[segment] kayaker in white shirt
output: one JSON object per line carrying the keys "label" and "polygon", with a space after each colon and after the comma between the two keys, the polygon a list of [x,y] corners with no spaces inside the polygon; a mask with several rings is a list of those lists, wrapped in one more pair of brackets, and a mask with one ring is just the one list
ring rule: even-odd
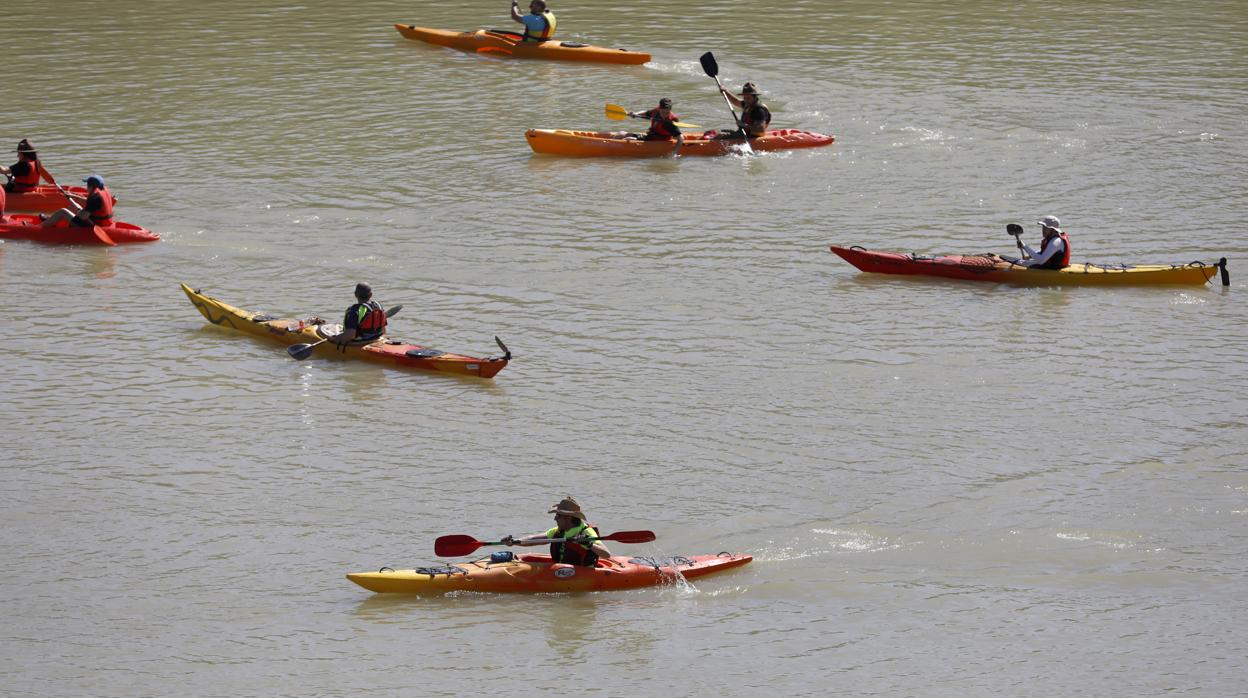
{"label": "kayaker in white shirt", "polygon": [[1070,254],[1070,244],[1067,234],[1062,230],[1060,220],[1054,215],[1045,215],[1038,223],[1042,228],[1043,239],[1039,251],[1035,250],[1021,241],[1020,237],[1016,236],[1016,243],[1023,256],[1017,263],[1030,268],[1051,269],[1061,269],[1069,266]]}

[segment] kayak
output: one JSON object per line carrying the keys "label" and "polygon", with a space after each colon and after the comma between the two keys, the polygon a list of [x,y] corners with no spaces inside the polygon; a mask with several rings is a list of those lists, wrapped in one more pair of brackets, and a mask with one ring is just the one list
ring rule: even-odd
{"label": "kayak", "polygon": [[1229,285],[1225,257],[1215,263],[1193,262],[1181,265],[1102,265],[1090,263],[1077,263],[1060,270],[1033,269],[1015,264],[1017,260],[990,255],[962,255],[928,256],[868,250],[858,246],[848,248],[831,246],[831,250],[861,271],[887,274],[931,276],[976,281],[986,281],[1026,286],[1072,285],[1107,286],[1152,285],[1200,285],[1206,283],[1221,269],[1223,285]]}
{"label": "kayak", "polygon": [[548,40],[543,42],[523,41],[521,33],[489,29],[464,32],[458,32],[418,27],[413,25],[395,24],[395,28],[406,38],[462,50],[507,57],[619,64],[644,64],[652,59],[648,53],[600,47],[579,43],[556,40]]}
{"label": "kayak", "polygon": [[[526,132],[526,138],[534,153],[579,157],[652,157],[670,155],[674,147],[674,140],[650,141],[626,139],[617,133],[555,129],[531,129]],[[755,151],[770,151],[827,146],[835,141],[834,136],[794,129],[781,129],[768,132],[748,142]],[[686,134],[679,155],[717,156],[741,151],[743,140],[717,140],[712,138],[718,131],[707,131],[702,133]]]}
{"label": "kayak", "polygon": [[[67,200],[65,196],[57,187],[49,185],[38,185],[31,191],[20,193],[7,193],[6,202],[7,211],[38,213],[51,213],[67,206]],[[79,199],[80,204],[87,196],[87,191],[84,187],[73,186],[64,188]]]}
{"label": "kayak", "polygon": [[[375,342],[349,345],[344,353],[340,353],[334,344],[327,342],[316,347],[314,353],[323,357],[341,356],[350,359],[374,361],[396,366],[485,378],[492,378],[510,362],[510,352],[496,339],[505,353],[500,357],[481,358],[450,353],[383,337]],[[310,322],[299,319],[286,319],[240,309],[205,295],[182,283],[182,289],[193,304],[209,322],[288,345],[316,342],[339,333],[342,326],[314,319]]]}
{"label": "kayak", "polygon": [[513,555],[510,560],[496,562],[490,557],[471,562],[431,567],[398,570],[383,568],[377,572],[349,573],[347,578],[360,586],[377,593],[419,593],[436,594],[454,591],[505,593],[547,593],[622,590],[653,586],[675,582],[678,573],[685,578],[696,578],[748,564],[753,556],[723,552],[716,555],[662,558],[617,556],[601,559],[591,568],[553,562],[549,555],[537,554]]}
{"label": "kayak", "polygon": [[[75,225],[62,221],[56,227],[48,228],[42,227],[42,222],[37,215],[13,214],[0,218],[0,238],[21,239],[48,244],[89,245],[105,245],[95,234],[92,228]],[[115,220],[111,225],[101,227],[113,241],[120,244],[125,243],[154,242],[160,239],[159,235],[139,226]]]}

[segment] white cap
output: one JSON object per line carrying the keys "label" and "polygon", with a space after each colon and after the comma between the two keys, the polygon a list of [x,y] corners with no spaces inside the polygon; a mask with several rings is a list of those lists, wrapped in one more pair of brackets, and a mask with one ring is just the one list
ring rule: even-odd
{"label": "white cap", "polygon": [[1046,228],[1051,228],[1062,232],[1060,220],[1055,216],[1051,215],[1047,215],[1037,222],[1038,224]]}

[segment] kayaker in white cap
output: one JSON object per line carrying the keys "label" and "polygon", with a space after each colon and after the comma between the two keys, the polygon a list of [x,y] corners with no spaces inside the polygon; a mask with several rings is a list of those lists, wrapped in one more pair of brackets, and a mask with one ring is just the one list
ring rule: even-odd
{"label": "kayaker in white cap", "polygon": [[1061,223],[1057,216],[1046,215],[1037,222],[1042,228],[1043,239],[1039,251],[1035,250],[1024,243],[1016,236],[1017,247],[1023,255],[1023,259],[1018,263],[1031,268],[1050,269],[1061,269],[1069,266],[1070,261],[1071,247],[1067,234],[1061,227]]}
{"label": "kayaker in white cap", "polygon": [[548,512],[555,514],[556,527],[539,534],[517,538],[509,535],[501,540],[504,544],[526,547],[542,545],[544,540],[556,538],[565,539],[564,543],[550,543],[551,555],[554,562],[593,567],[599,558],[609,558],[611,553],[601,541],[593,540],[599,537],[597,530],[586,522],[586,517],[577,502],[569,495],[552,507]]}

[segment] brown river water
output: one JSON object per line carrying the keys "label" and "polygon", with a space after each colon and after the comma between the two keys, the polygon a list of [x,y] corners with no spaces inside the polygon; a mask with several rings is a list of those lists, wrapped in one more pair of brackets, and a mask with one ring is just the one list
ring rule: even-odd
{"label": "brown river water", "polygon": [[[651,51],[653,62],[633,67],[514,61],[416,44],[393,31],[395,21],[453,29],[508,25],[507,3],[55,1],[0,6],[11,66],[0,87],[0,147],[28,136],[62,182],[100,173],[120,199],[118,217],[163,233],[161,243],[107,249],[0,242],[0,423],[0,553],[7,575],[0,607],[0,694],[38,696],[456,694],[973,696],[1244,695],[1248,649],[1248,325],[1240,281],[1248,280],[1248,11],[1241,0],[1170,3],[929,1],[657,2],[556,4],[561,38]],[[653,529],[655,543],[613,548],[637,555],[749,552],[752,565],[685,585],[588,595],[407,597],[374,595],[346,581],[345,572],[432,564],[434,537],[458,532],[485,540],[546,529],[549,505],[572,493],[603,531]],[[1027,289],[862,275],[827,251],[830,243],[926,253],[1014,251],[1004,225],[1019,221],[1036,244],[1042,214],[1060,215],[1080,261],[1146,263],[1230,260],[1231,287]],[[697,56],[714,50],[725,84],[758,83],[780,126],[835,133],[834,147],[745,157],[580,161],[532,155],[522,134],[527,127],[611,129],[604,103],[642,109],[671,96],[682,119],[711,128],[732,122]],[[449,351],[488,355],[500,335],[516,358],[494,381],[465,380],[326,359],[294,362],[279,347],[208,325],[177,288],[181,281],[241,307],[287,316],[340,315],[357,280],[370,280],[384,305],[403,304],[391,334]]]}

